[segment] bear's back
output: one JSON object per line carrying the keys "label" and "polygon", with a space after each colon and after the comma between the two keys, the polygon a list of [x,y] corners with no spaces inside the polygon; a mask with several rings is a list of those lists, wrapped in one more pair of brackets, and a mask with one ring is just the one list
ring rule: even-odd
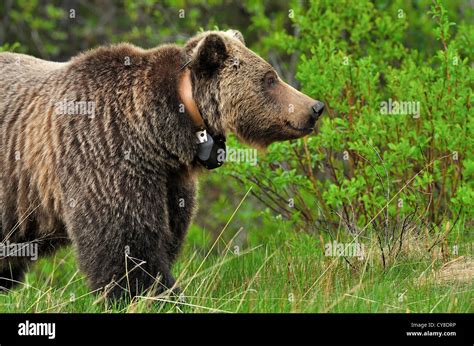
{"label": "bear's back", "polygon": [[[10,66],[7,65],[13,65],[19,67],[27,68],[31,68],[32,70],[43,71],[59,68],[63,67],[66,63],[48,61],[24,54],[8,52],[2,52],[0,55],[0,66],[2,69]],[[7,72],[9,70],[4,70]]]}
{"label": "bear's back", "polygon": [[[2,185],[0,189],[0,214],[12,207],[17,210],[25,209],[31,211],[31,201],[38,197],[33,195],[36,191],[29,176],[22,174],[27,166],[39,160],[44,164],[51,161],[50,152],[41,149],[49,142],[46,125],[49,115],[40,109],[47,109],[54,91],[54,81],[60,80],[69,63],[60,63],[47,61],[23,54],[5,52],[0,54],[0,116],[0,165]],[[15,193],[9,192],[10,186],[16,187]],[[14,199],[15,205],[11,206]]]}
{"label": "bear's back", "polygon": [[0,89],[2,92],[6,92],[16,84],[21,83],[29,83],[33,84],[44,78],[52,72],[65,67],[68,63],[53,62],[40,59],[27,55],[16,53],[4,52],[0,54]]}
{"label": "bear's back", "polygon": [[44,80],[53,73],[56,73],[68,64],[48,61],[22,54],[16,53],[4,52],[0,54],[0,93],[2,97],[0,100],[0,126],[3,126],[8,107],[16,98],[29,93],[37,89]]}

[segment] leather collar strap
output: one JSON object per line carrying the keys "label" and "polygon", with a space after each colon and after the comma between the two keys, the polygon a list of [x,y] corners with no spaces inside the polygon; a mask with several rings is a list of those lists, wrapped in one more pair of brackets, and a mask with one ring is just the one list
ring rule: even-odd
{"label": "leather collar strap", "polygon": [[179,81],[178,92],[187,112],[198,129],[195,133],[196,137],[196,143],[198,146],[197,155],[197,159],[206,169],[214,169],[219,167],[224,163],[226,155],[225,137],[221,136],[216,136],[214,137],[207,133],[205,122],[200,113],[192,94],[192,87],[190,69],[185,69],[181,78]]}
{"label": "leather collar strap", "polygon": [[194,100],[192,93],[192,87],[190,71],[188,68],[185,68],[178,86],[178,92],[187,112],[188,112],[197,128],[201,131],[206,128],[204,121],[200,113],[196,103]]}

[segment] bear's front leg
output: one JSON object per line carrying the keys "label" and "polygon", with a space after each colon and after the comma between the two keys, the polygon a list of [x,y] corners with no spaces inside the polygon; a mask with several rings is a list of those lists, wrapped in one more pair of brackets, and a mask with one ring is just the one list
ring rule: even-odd
{"label": "bear's front leg", "polygon": [[115,298],[143,295],[144,291],[151,288],[155,294],[174,287],[175,281],[171,272],[171,260],[169,256],[169,250],[173,243],[169,225],[166,191],[160,191],[156,184],[152,183],[148,186],[127,181],[120,188],[119,192],[112,196],[97,196],[97,189],[93,195],[90,190],[75,195],[82,196],[73,199],[74,203],[68,205],[68,211],[66,219],[67,227],[76,249],[80,268],[86,275],[93,289],[106,289],[107,296]]}
{"label": "bear's front leg", "polygon": [[196,208],[196,183],[195,178],[187,174],[171,176],[168,180],[167,187],[169,223],[172,234],[172,245],[169,249],[169,259],[173,262],[179,253],[186,234],[195,212]]}

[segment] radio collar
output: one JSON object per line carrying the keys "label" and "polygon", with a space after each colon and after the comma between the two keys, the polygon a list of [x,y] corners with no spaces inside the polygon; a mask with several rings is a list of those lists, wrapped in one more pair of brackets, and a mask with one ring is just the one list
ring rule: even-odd
{"label": "radio collar", "polygon": [[187,112],[198,130],[195,132],[198,149],[197,159],[202,165],[208,169],[212,169],[220,167],[225,161],[226,152],[225,137],[221,136],[217,136],[213,137],[206,129],[205,121],[201,115],[192,94],[191,71],[186,67],[179,82],[178,91],[181,99]]}

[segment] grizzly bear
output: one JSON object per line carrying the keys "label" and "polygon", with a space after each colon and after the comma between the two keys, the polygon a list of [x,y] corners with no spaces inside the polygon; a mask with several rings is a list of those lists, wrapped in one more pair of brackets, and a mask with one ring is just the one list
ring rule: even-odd
{"label": "grizzly bear", "polygon": [[[64,244],[72,243],[81,269],[93,290],[102,290],[110,297],[136,296],[148,292],[157,293],[177,288],[170,269],[177,256],[196,207],[196,176],[202,169],[219,167],[222,160],[215,161],[215,149],[223,150],[226,135],[232,131],[241,141],[263,148],[273,142],[299,138],[311,133],[325,105],[294,89],[280,79],[272,66],[246,47],[241,32],[231,30],[203,32],[190,39],[184,46],[169,44],[146,50],[127,44],[104,46],[81,54],[64,63],[46,61],[22,54],[0,53],[0,153],[1,183],[0,188],[1,238],[2,244],[37,244],[39,255],[49,254]],[[0,259],[0,286],[8,290],[21,280],[30,259],[13,254]]]}

